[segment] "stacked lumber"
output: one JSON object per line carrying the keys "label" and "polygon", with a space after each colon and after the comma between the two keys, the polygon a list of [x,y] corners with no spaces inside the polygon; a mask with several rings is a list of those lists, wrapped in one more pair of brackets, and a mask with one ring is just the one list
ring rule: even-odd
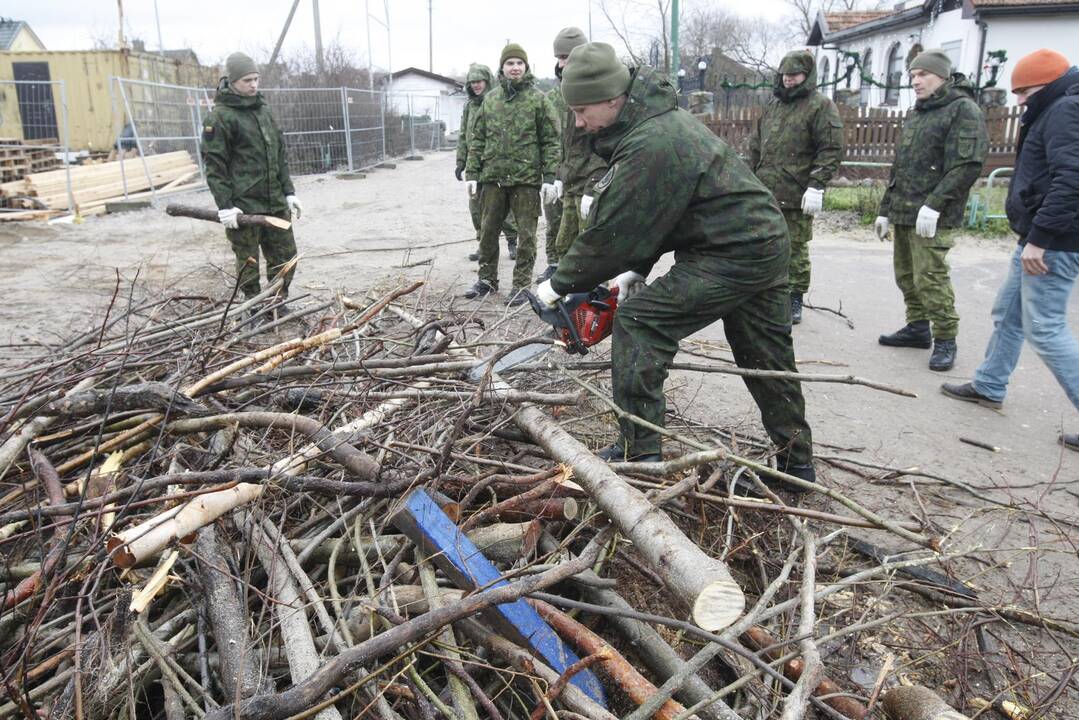
{"label": "stacked lumber", "polygon": [[32,140],[28,141],[6,138],[0,138],[0,181],[5,183],[20,180],[28,174],[47,171],[61,164],[54,151],[44,146],[57,144],[56,139]]}
{"label": "stacked lumber", "polygon": [[26,175],[22,180],[0,184],[0,198],[7,198],[5,205],[17,208],[59,210],[76,210],[83,214],[103,209],[106,203],[123,197],[126,189],[127,197],[137,197],[150,194],[151,189],[158,191],[176,191],[194,186],[199,182],[199,169],[189,153],[183,150],[145,157],[145,167],[141,158],[130,158],[88,166],[70,167],[70,177],[75,207],[70,207],[67,191],[67,169],[60,169]]}

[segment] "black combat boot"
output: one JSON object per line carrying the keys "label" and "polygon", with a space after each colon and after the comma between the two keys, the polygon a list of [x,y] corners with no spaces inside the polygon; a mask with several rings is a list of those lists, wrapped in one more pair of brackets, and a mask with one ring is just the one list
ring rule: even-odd
{"label": "black combat boot", "polygon": [[519,306],[528,303],[528,298],[524,289],[516,288],[512,288],[506,303],[507,306]]}
{"label": "black combat boot", "polygon": [[952,339],[936,339],[934,342],[933,351],[929,363],[929,369],[935,371],[941,372],[950,370],[954,367],[957,351],[956,339]]}
{"label": "black combat boot", "polygon": [[1079,451],[1079,433],[1073,434],[1062,434],[1059,438],[1059,442],[1065,447],[1074,451]]}
{"label": "black combat boot", "polygon": [[536,283],[540,284],[550,279],[554,274],[557,269],[557,264],[553,265],[548,265],[544,271],[536,279]]}
{"label": "black combat boot", "polygon": [[508,256],[510,260],[515,260],[517,256],[517,238],[507,239]]}
{"label": "black combat boot", "polygon": [[948,397],[967,402],[975,403],[984,407],[995,409],[1000,409],[1003,405],[1002,401],[997,401],[983,395],[976,390],[971,382],[959,384],[947,383],[941,384],[941,392]]}
{"label": "black combat boot", "polygon": [[803,299],[803,293],[791,293],[791,319],[792,325],[796,325],[802,323]]}
{"label": "black combat boot", "polygon": [[478,280],[471,288],[464,293],[463,297],[467,299],[474,299],[483,297],[496,291],[496,288],[484,280]]}
{"label": "black combat boot", "polygon": [[662,453],[642,453],[631,455],[627,454],[626,449],[621,439],[611,445],[596,452],[595,455],[605,462],[662,462]]}
{"label": "black combat boot", "polygon": [[468,259],[473,262],[478,262],[479,258],[479,252],[477,251],[469,254]]}
{"label": "black combat boot", "polygon": [[879,344],[892,347],[907,347],[923,349],[929,349],[932,345],[932,338],[930,332],[930,324],[928,320],[920,320],[908,324],[891,335],[880,335]]}

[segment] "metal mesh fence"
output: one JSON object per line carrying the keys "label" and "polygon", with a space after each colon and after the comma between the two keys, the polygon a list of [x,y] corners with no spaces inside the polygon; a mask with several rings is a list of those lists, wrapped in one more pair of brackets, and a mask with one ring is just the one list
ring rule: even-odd
{"label": "metal mesh fence", "polygon": [[385,112],[384,93],[366,90],[345,89],[345,106],[351,153],[351,169],[363,169],[376,165],[387,157],[385,126]]}
{"label": "metal mesh fence", "polygon": [[30,199],[28,189],[21,186],[25,176],[34,173],[62,171],[50,177],[49,188],[52,198],[71,204],[71,190],[69,140],[69,123],[65,81],[29,80],[0,80],[0,182],[6,185],[3,193],[5,200],[0,203],[0,213],[11,213],[37,209],[43,201]]}
{"label": "metal mesh fence", "polygon": [[349,169],[348,134],[346,130],[346,106],[343,88],[328,89],[265,89],[261,91],[272,109],[276,121],[285,136],[288,160],[290,171],[297,175],[321,173]]}

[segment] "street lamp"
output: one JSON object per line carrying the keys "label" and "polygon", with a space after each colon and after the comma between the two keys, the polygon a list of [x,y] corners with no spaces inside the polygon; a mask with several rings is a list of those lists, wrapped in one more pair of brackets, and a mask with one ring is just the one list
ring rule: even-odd
{"label": "street lamp", "polygon": [[678,82],[678,89],[679,93],[684,92],[684,80],[686,76],[686,71],[684,67],[680,67],[677,72]]}
{"label": "street lamp", "polygon": [[707,63],[704,58],[700,58],[698,62],[697,67],[699,75],[699,90],[704,91],[704,86],[705,72],[707,68]]}
{"label": "street lamp", "polygon": [[845,52],[846,60],[845,59],[846,71],[846,85],[847,89],[850,89],[853,72],[857,64],[857,57],[855,53]]}

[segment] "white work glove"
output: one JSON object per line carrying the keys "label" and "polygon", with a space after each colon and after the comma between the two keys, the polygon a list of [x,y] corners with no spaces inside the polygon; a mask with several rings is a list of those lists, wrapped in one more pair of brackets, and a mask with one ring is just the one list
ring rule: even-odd
{"label": "white work glove", "polygon": [[557,292],[553,290],[550,278],[538,286],[536,292],[536,296],[539,301],[548,308],[554,308],[557,301],[562,297]]}
{"label": "white work glove", "polygon": [[473,180],[469,180],[464,183],[469,196],[475,196],[477,192],[477,181]]}
{"label": "white work glove", "polygon": [[880,241],[884,242],[887,238],[889,227],[889,221],[887,217],[883,216],[879,216],[875,219],[874,226],[875,232]]}
{"label": "white work glove", "polygon": [[805,215],[814,216],[822,211],[824,191],[821,189],[807,188],[803,196],[801,203],[801,207],[802,211]]}
{"label": "white work glove", "polygon": [[562,199],[564,192],[564,185],[562,181],[556,179],[554,183],[555,192],[558,199]]}
{"label": "white work glove", "polygon": [[295,195],[286,195],[286,201],[293,218],[297,220],[300,219],[303,210],[302,205],[299,200]]}
{"label": "white work glove", "polygon": [[639,292],[644,287],[646,278],[640,274],[634,271],[627,271],[615,277],[615,283],[618,289],[618,301],[620,304]]}
{"label": "white work glove", "polygon": [[541,202],[545,205],[555,202],[558,198],[558,192],[555,184],[547,183],[543,183],[540,189]]}
{"label": "white work glove", "polygon": [[932,238],[936,236],[937,224],[940,213],[925,205],[922,205],[919,211],[916,222],[916,234],[925,238]]}
{"label": "white work glove", "polygon": [[583,195],[581,198],[580,213],[581,219],[587,219],[594,200],[593,196],[589,195]]}
{"label": "white work glove", "polygon": [[234,207],[226,209],[218,210],[218,216],[219,220],[226,229],[231,229],[235,230],[239,228],[238,218],[243,212],[241,209]]}

